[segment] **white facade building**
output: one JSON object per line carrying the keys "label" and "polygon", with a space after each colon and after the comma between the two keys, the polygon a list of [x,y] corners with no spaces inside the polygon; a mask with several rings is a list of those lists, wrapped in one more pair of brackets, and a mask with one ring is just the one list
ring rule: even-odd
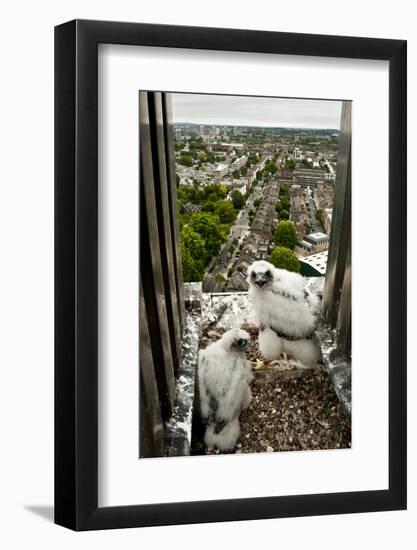
{"label": "white facade building", "polygon": [[220,164],[216,166],[213,171],[213,175],[217,178],[221,178],[225,176],[228,173],[229,169],[229,165],[225,164]]}

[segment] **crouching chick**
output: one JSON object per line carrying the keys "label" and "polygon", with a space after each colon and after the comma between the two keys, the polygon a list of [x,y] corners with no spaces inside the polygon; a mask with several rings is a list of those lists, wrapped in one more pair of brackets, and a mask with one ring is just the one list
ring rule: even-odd
{"label": "crouching chick", "polygon": [[210,344],[206,349],[199,352],[198,376],[198,385],[200,400],[200,413],[206,425],[204,440],[206,447],[216,448],[223,452],[232,451],[235,447],[240,435],[240,429],[239,416],[242,410],[247,408],[252,398],[250,387],[253,377],[250,365],[243,354],[249,346],[250,338],[248,332],[238,329],[233,329],[228,331],[217,341]]}

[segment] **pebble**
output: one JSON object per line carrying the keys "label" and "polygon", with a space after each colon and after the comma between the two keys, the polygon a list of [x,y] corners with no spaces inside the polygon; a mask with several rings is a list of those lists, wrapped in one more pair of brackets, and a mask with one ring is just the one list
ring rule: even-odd
{"label": "pebble", "polygon": [[[243,411],[240,417],[241,433],[235,453],[245,453],[299,450],[351,448],[351,431],[349,418],[345,414],[327,374],[321,367],[316,369],[310,369],[297,378],[291,376],[283,378],[282,373],[264,378],[263,369],[256,372],[252,388],[253,398],[247,410]],[[257,330],[252,328],[249,331],[253,340],[254,347],[247,355],[248,361],[263,360],[257,348]],[[200,441],[200,446],[206,454],[219,454],[218,450],[204,448]],[[201,340],[206,346],[210,341],[210,337],[204,333]],[[263,361],[267,368],[269,362]]]}

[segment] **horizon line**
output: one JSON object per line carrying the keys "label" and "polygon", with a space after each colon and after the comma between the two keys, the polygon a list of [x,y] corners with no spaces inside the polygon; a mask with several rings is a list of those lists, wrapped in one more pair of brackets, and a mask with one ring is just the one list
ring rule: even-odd
{"label": "horizon line", "polygon": [[305,130],[326,130],[340,132],[340,129],[336,128],[326,127],[318,127],[296,126],[291,126],[281,125],[277,126],[265,125],[241,124],[212,123],[202,122],[197,122],[177,121],[172,123],[175,125],[190,125],[203,126],[226,127],[254,128],[284,129]]}

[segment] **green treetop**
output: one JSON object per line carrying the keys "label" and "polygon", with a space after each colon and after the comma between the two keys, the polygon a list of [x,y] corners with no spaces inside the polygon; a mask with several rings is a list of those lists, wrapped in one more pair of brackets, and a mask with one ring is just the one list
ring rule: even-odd
{"label": "green treetop", "polygon": [[[285,247],[292,250],[299,239],[293,223],[289,221],[282,220],[277,224],[274,235],[275,244],[281,247]],[[281,211],[281,218],[284,211]]]}
{"label": "green treetop", "polygon": [[300,263],[298,259],[292,251],[292,250],[282,246],[277,246],[273,251],[270,257],[270,261],[275,267],[288,270],[294,272],[300,272]]}
{"label": "green treetop", "polygon": [[232,203],[233,207],[237,210],[239,210],[244,206],[245,202],[243,195],[236,189],[231,192]]}
{"label": "green treetop", "polygon": [[192,214],[189,220],[189,225],[192,230],[200,234],[205,242],[206,254],[205,263],[213,256],[218,254],[221,244],[225,237],[221,227],[221,223],[218,215],[213,214],[209,212],[198,212]]}
{"label": "green treetop", "polygon": [[221,200],[216,203],[215,207],[214,212],[219,218],[222,224],[229,224],[233,222],[236,216],[236,212],[231,202],[227,200]]}

